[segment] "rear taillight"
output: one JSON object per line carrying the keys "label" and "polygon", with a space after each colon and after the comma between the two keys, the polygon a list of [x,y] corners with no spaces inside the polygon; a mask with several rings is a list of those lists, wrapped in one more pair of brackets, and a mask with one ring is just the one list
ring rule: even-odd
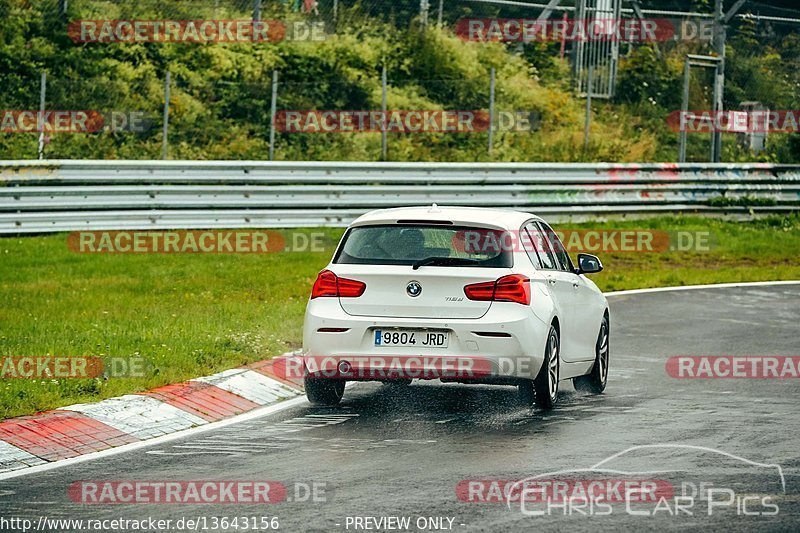
{"label": "rear taillight", "polygon": [[339,277],[330,270],[323,270],[318,276],[312,288],[311,299],[322,297],[358,297],[362,295],[366,288],[366,284],[362,282],[355,280]]}
{"label": "rear taillight", "polygon": [[360,281],[338,277],[338,297],[358,297],[362,295],[366,288],[366,284]]}
{"label": "rear taillight", "polygon": [[494,298],[495,301],[506,301],[520,303],[526,305],[530,304],[531,298],[530,281],[528,277],[517,274],[505,276],[497,280]]}
{"label": "rear taillight", "polygon": [[499,301],[514,302],[529,305],[531,301],[530,281],[528,277],[518,274],[504,276],[492,282],[484,282],[468,285],[464,287],[464,292],[468,299],[479,301]]}
{"label": "rear taillight", "polygon": [[490,301],[493,299],[496,282],[494,281],[466,285],[464,288],[464,292],[468,299],[479,301]]}

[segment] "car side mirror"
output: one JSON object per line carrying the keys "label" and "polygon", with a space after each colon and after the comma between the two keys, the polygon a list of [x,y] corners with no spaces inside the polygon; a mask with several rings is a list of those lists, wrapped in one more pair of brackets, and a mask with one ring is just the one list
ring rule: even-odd
{"label": "car side mirror", "polygon": [[578,254],[578,265],[577,274],[590,274],[599,272],[603,270],[603,265],[598,257],[590,254],[580,253],[582,254]]}

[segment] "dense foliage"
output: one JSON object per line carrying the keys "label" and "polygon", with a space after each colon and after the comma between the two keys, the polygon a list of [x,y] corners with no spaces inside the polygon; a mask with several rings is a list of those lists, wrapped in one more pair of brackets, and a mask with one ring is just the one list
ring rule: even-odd
{"label": "dense foliage", "polygon": [[[415,2],[397,3],[390,16],[376,17],[376,1],[364,7],[343,1],[336,29],[324,42],[235,43],[215,44],[173,43],[76,44],[67,36],[67,21],[82,19],[247,19],[250,2],[177,3],[71,0],[66,17],[58,16],[55,0],[0,0],[0,109],[38,109],[40,72],[48,72],[47,109],[144,111],[151,127],[141,132],[112,132],[47,135],[46,158],[161,158],[164,72],[171,71],[169,157],[176,159],[266,159],[268,155],[272,70],[280,71],[278,109],[380,110],[382,66],[389,72],[388,109],[488,109],[489,69],[497,69],[496,107],[500,110],[526,110],[538,116],[536,132],[495,134],[493,154],[487,154],[487,133],[390,134],[388,159],[406,161],[667,161],[676,159],[678,136],[666,126],[666,115],[680,107],[684,54],[708,53],[707,44],[622,45],[617,95],[611,101],[594,100],[589,148],[583,148],[584,101],[573,93],[568,58],[559,58],[559,43],[508,44],[467,42],[430,24],[423,32],[413,14]],[[726,107],[734,108],[744,101],[758,100],[772,109],[800,109],[800,33],[794,28],[765,28],[740,22],[729,38]],[[379,160],[381,137],[375,133],[321,134],[277,134],[276,158],[290,160]],[[799,135],[775,134],[769,137],[768,150],[758,155],[749,154],[732,135],[725,135],[725,160],[800,161]],[[38,133],[0,134],[0,159],[36,158]],[[308,15],[292,10],[293,2],[264,2],[264,18],[307,21]],[[693,110],[710,108],[710,81],[698,73],[692,80]],[[692,135],[689,153],[697,161],[706,157],[707,135]]]}

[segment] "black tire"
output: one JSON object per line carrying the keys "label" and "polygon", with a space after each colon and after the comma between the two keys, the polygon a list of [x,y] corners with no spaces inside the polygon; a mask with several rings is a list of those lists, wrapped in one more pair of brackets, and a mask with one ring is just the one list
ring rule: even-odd
{"label": "black tire", "polygon": [[319,379],[313,378],[305,378],[305,389],[307,398],[309,402],[315,405],[332,406],[338,405],[343,396],[346,381],[342,380]]}
{"label": "black tire", "polygon": [[543,410],[550,410],[554,408],[557,402],[560,371],[560,341],[558,333],[555,326],[551,325],[546,344],[543,363],[538,375],[533,382],[534,391],[536,404]]}
{"label": "black tire", "polygon": [[586,375],[574,378],[573,383],[576,390],[596,394],[603,393],[607,385],[609,357],[609,343],[610,331],[608,317],[604,315],[596,345],[596,356],[594,364],[590,373]]}

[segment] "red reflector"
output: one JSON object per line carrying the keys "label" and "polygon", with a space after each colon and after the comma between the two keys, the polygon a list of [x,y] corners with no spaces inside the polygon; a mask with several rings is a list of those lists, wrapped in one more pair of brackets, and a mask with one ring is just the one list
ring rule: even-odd
{"label": "red reflector", "polygon": [[530,281],[528,277],[518,274],[512,275],[504,276],[493,282],[484,282],[468,285],[464,287],[464,292],[468,299],[479,301],[504,301],[520,303],[528,306],[531,302]]}
{"label": "red reflector", "polygon": [[330,270],[323,270],[319,275],[312,288],[311,299],[322,297],[358,297],[362,295],[366,288],[366,284],[360,281],[339,277]]}

